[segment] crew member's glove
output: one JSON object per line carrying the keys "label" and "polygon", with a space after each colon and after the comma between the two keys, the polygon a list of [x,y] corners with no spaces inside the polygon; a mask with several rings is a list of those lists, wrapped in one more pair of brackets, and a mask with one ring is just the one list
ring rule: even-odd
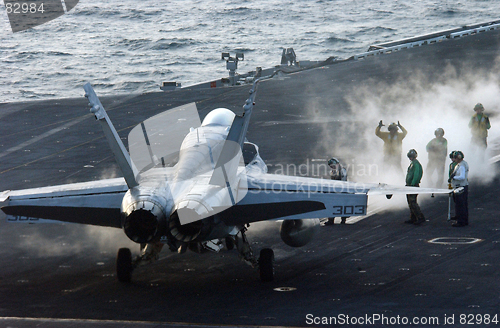
{"label": "crew member's glove", "polygon": [[381,119],[378,126],[379,128],[383,126],[384,126],[383,122]]}
{"label": "crew member's glove", "polygon": [[451,183],[448,184],[448,189],[450,189],[450,190],[454,188],[452,187]]}
{"label": "crew member's glove", "polygon": [[400,129],[402,127],[399,121],[398,120],[397,125]]}

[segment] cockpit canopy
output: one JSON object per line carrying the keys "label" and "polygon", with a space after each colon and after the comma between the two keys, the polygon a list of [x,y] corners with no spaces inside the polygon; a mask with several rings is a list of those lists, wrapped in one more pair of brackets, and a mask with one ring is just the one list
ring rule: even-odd
{"label": "cockpit canopy", "polygon": [[213,110],[204,118],[204,119],[201,125],[201,126],[216,125],[226,126],[230,126],[233,122],[235,115],[233,112],[228,109],[224,108],[217,108]]}

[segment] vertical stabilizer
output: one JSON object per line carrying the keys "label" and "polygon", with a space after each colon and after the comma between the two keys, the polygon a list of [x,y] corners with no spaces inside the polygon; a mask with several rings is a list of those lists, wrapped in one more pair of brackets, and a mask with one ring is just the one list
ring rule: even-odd
{"label": "vertical stabilizer", "polygon": [[242,155],[242,148],[244,143],[254,104],[256,94],[258,79],[254,83],[252,88],[249,92],[250,94],[243,107],[244,111],[241,116],[236,115],[233,121],[225,141],[224,145],[213,172],[210,182],[210,184],[223,186],[227,185],[229,189],[233,179],[236,175],[239,159]]}
{"label": "vertical stabilizer", "polygon": [[85,96],[89,99],[90,112],[94,114],[96,118],[100,123],[111,149],[115,156],[116,161],[120,168],[129,188],[132,188],[138,185],[138,184],[135,178],[137,171],[127,151],[114,127],[96,94],[90,84],[91,83],[86,83],[83,87],[86,93]]}

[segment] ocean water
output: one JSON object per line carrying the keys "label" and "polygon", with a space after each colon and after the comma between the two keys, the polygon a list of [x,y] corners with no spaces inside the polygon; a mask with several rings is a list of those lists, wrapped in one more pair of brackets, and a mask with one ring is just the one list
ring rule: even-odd
{"label": "ocean water", "polygon": [[4,5],[0,2],[0,102],[20,101],[83,96],[82,85],[88,81],[94,85],[99,95],[106,95],[158,91],[162,81],[177,81],[186,86],[228,75],[220,52],[244,52],[245,60],[239,63],[239,72],[251,71],[258,66],[266,68],[279,64],[282,48],[294,47],[298,60],[323,60],[331,56],[345,58],[367,50],[370,45],[466,25],[496,20],[500,17],[500,1],[496,0],[371,0],[298,0],[294,1],[178,0],[161,1],[155,0],[109,0],[103,1],[81,0],[72,11],[48,23],[23,32],[12,33]]}

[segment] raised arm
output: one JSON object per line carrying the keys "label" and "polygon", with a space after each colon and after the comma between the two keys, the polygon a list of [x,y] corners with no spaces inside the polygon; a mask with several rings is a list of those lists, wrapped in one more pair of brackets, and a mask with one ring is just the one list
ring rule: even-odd
{"label": "raised arm", "polygon": [[407,131],[399,122],[398,120],[398,126],[402,131],[402,138],[400,139],[404,139],[406,136],[408,132]]}
{"label": "raised arm", "polygon": [[376,137],[377,135],[379,138],[383,138],[382,135],[381,131],[380,131],[382,126],[384,126],[383,122],[382,121],[381,119],[376,129],[375,130]]}

